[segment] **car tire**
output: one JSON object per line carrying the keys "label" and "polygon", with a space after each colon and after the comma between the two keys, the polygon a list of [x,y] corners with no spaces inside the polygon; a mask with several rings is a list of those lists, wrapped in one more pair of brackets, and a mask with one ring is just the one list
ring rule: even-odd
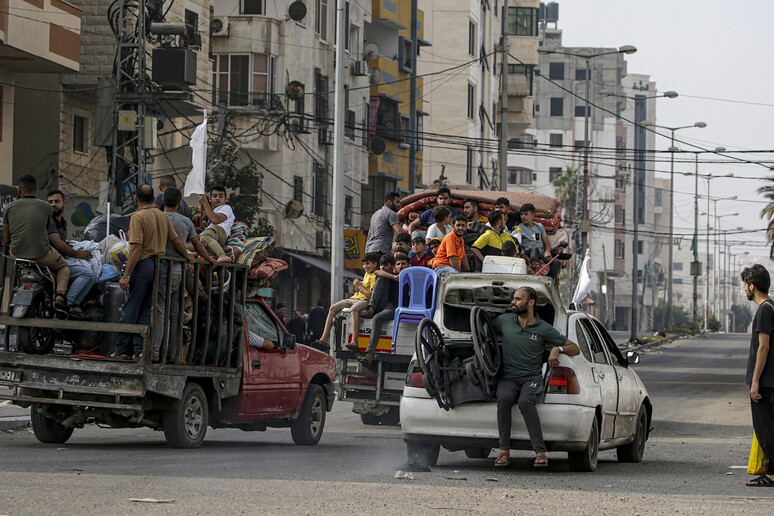
{"label": "car tire", "polygon": [[435,466],[438,460],[440,451],[440,445],[433,445],[411,441],[407,441],[407,448],[408,462],[421,467],[431,467]]}
{"label": "car tire", "polygon": [[[19,349],[28,354],[43,355],[48,354],[53,350],[56,343],[56,336],[53,329],[26,327],[16,327],[16,336]],[[32,303],[25,317],[32,318],[38,317],[43,318],[50,318],[53,316],[46,313],[45,302],[44,298],[38,297]]]}
{"label": "car tire", "polygon": [[381,416],[379,416],[379,420],[380,424],[387,426],[400,426],[400,411],[399,407],[395,406],[390,406],[387,412]]}
{"label": "car tire", "polygon": [[199,447],[205,438],[209,420],[207,399],[204,391],[201,386],[195,383],[189,383],[184,387],[182,398],[178,407],[170,410],[165,410],[162,415],[162,424],[165,437],[170,447],[189,449]]}
{"label": "car tire", "polygon": [[592,423],[589,437],[584,450],[575,452],[568,452],[568,457],[570,469],[577,472],[594,472],[597,466],[599,445],[599,428],[597,418],[594,417]]}
{"label": "car tire", "polygon": [[62,444],[68,441],[73,434],[74,428],[69,428],[64,426],[60,423],[48,417],[44,414],[38,413],[39,404],[31,406],[31,424],[33,432],[38,441],[45,444]]}
{"label": "car tire", "polygon": [[648,423],[647,416],[647,412],[644,406],[641,406],[637,418],[637,423],[635,431],[634,441],[628,444],[617,447],[616,451],[619,462],[632,463],[638,463],[642,461],[644,454],[645,443],[647,439],[647,427]]}
{"label": "car tire", "polygon": [[469,448],[464,450],[466,457],[472,459],[485,459],[489,457],[491,453],[492,449],[490,448]]}
{"label": "car tire", "polygon": [[323,433],[326,417],[326,403],[325,394],[321,386],[314,384],[309,384],[303,404],[298,418],[291,421],[291,434],[295,444],[305,446],[309,446],[316,445],[320,440]]}

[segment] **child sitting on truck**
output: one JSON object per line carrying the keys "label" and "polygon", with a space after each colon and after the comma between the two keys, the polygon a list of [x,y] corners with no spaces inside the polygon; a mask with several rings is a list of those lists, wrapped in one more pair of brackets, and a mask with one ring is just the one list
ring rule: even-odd
{"label": "child sitting on truck", "polygon": [[431,267],[430,263],[431,263],[433,256],[427,248],[427,243],[425,238],[421,237],[414,237],[412,240],[412,251],[408,255],[411,266]]}
{"label": "child sitting on truck", "polygon": [[340,301],[332,305],[329,310],[326,320],[322,336],[312,344],[313,347],[323,350],[329,350],[331,345],[329,343],[331,330],[335,316],[345,308],[351,308],[352,320],[353,328],[359,328],[359,322],[360,310],[366,309],[376,281],[376,276],[375,272],[378,265],[379,256],[375,253],[366,253],[362,259],[364,274],[363,280],[354,280],[353,285],[359,290],[351,297]]}
{"label": "child sitting on truck", "polygon": [[[375,357],[375,353],[381,334],[383,325],[394,318],[395,311],[398,305],[399,293],[399,276],[401,271],[409,266],[408,256],[403,253],[395,253],[394,259],[391,255],[386,261],[382,256],[382,270],[383,274],[378,281],[381,285],[378,294],[376,288],[370,304],[368,316],[373,316],[370,340],[364,356],[360,361],[366,367],[371,367]],[[356,343],[354,348],[349,349],[358,351]]]}

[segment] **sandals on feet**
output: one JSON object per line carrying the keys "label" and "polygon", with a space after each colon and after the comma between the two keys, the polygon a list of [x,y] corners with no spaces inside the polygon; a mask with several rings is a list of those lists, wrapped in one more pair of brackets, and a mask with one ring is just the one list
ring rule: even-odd
{"label": "sandals on feet", "polygon": [[360,351],[359,347],[355,344],[354,343],[350,343],[346,345],[346,348],[347,350],[352,352],[356,352],[356,353]]}
{"label": "sandals on feet", "polygon": [[68,306],[66,300],[66,296],[62,294],[57,293],[55,297],[54,304],[54,308],[57,310],[66,312],[68,310]]}
{"label": "sandals on feet", "polygon": [[548,465],[548,459],[545,453],[538,453],[535,458],[533,463],[533,467],[536,468],[540,468],[547,467]]}
{"label": "sandals on feet", "polygon": [[746,486],[751,487],[774,487],[774,480],[764,474],[750,481],[745,483]]}
{"label": "sandals on feet", "polygon": [[509,452],[500,452],[497,457],[494,463],[495,467],[503,467],[503,468],[511,466],[511,460]]}

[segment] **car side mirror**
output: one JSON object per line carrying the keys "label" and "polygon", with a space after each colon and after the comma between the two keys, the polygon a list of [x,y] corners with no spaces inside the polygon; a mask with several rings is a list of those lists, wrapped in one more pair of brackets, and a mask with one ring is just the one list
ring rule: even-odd
{"label": "car side mirror", "polygon": [[285,333],[283,337],[279,347],[282,352],[284,352],[295,349],[296,345],[296,338],[295,334]]}
{"label": "car side mirror", "polygon": [[640,359],[639,355],[637,352],[633,351],[628,351],[626,357],[627,357],[627,361],[629,365],[634,365],[639,363]]}

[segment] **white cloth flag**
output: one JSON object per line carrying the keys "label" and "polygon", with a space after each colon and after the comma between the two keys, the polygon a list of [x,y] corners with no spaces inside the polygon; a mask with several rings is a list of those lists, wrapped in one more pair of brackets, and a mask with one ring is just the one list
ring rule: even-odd
{"label": "white cloth flag", "polygon": [[199,194],[205,194],[205,183],[207,152],[207,125],[208,121],[206,109],[205,109],[203,122],[196,128],[192,136],[189,144],[192,149],[192,168],[187,177],[184,188],[184,197]]}
{"label": "white cloth flag", "polygon": [[578,282],[575,293],[572,299],[572,303],[576,305],[585,299],[591,290],[591,278],[589,272],[589,268],[590,254],[588,248],[581,266],[579,281]]}

